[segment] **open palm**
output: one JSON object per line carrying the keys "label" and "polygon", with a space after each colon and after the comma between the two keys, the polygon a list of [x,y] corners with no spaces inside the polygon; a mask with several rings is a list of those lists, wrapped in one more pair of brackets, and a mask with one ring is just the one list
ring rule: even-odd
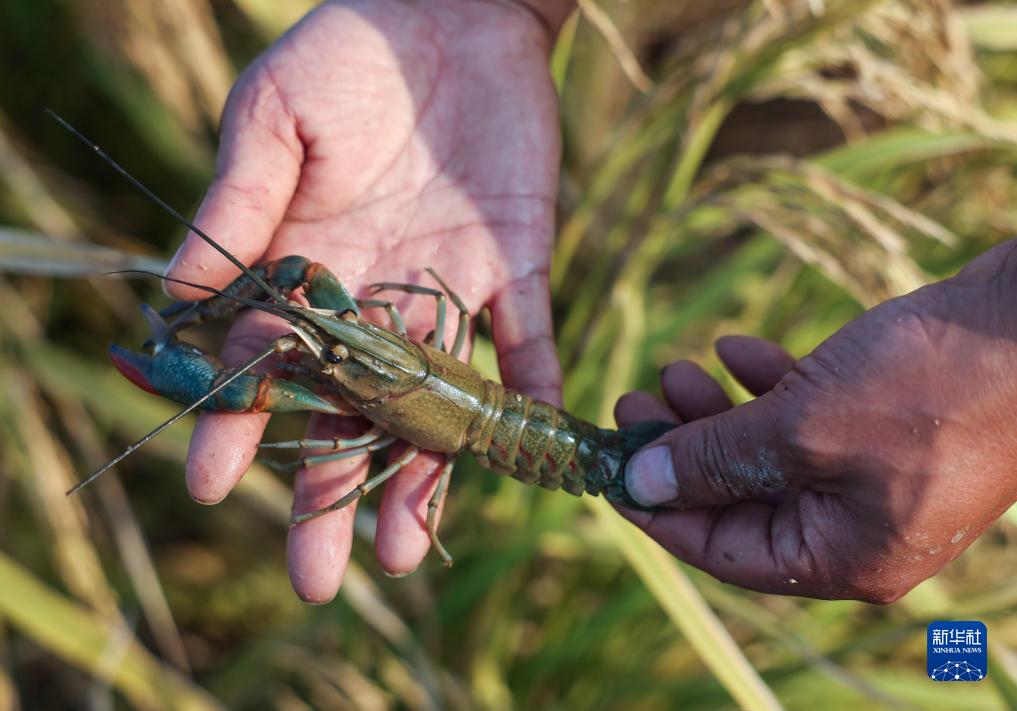
{"label": "open palm", "polygon": [[[247,264],[297,253],[327,265],[356,293],[376,281],[421,282],[425,267],[434,267],[473,311],[491,306],[500,367],[506,384],[552,402],[559,400],[560,374],[552,342],[547,280],[560,148],[556,100],[546,63],[549,40],[535,19],[517,9],[487,3],[433,2],[425,6],[374,1],[327,3],[307,16],[242,74],[225,109],[217,175],[195,221]],[[186,476],[192,496],[208,504],[222,500],[251,464],[268,415],[202,414],[193,438]],[[379,514],[377,553],[384,570],[396,575],[414,570],[429,548],[423,521],[442,455],[419,457],[387,486]],[[330,600],[341,583],[352,540],[352,507],[293,528],[289,544],[291,578],[298,594],[307,601]],[[297,473],[294,509],[304,512],[331,503],[366,476],[367,461],[345,460]],[[191,234],[174,261],[170,276],[222,287],[238,274],[224,259]],[[240,362],[285,328],[262,314],[248,313],[236,321],[223,355],[228,363]],[[410,334],[421,338],[434,327],[434,300],[392,296],[405,315]],[[333,437],[349,424],[320,416],[311,429]],[[202,298],[198,291],[173,286],[177,298]]]}

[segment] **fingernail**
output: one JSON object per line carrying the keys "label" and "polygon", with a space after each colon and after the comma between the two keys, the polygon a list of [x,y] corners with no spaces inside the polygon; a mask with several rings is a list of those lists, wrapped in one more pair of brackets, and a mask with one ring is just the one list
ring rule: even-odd
{"label": "fingernail", "polygon": [[637,502],[644,506],[654,506],[673,501],[678,497],[678,485],[669,448],[665,446],[658,446],[639,452],[626,465],[625,480],[627,491]]}
{"label": "fingernail", "polygon": [[417,571],[417,566],[411,570],[399,573],[394,573],[383,570],[384,575],[390,578],[397,579],[406,577]]}
{"label": "fingernail", "polygon": [[311,606],[323,606],[328,604],[334,600],[334,596],[324,599],[313,599],[304,597],[298,593],[298,596],[304,604]]}
{"label": "fingernail", "polygon": [[[177,268],[180,261],[180,251],[179,248],[172,258],[169,264],[164,271],[163,276],[168,276],[173,273],[176,268]],[[169,290],[172,285],[172,283],[166,280],[162,280],[161,285],[164,293],[171,298],[173,298]]]}
{"label": "fingernail", "polygon": [[213,506],[219,503],[225,499],[225,495],[221,496],[217,498],[200,498],[192,494],[191,496],[192,500],[199,504],[206,506]]}

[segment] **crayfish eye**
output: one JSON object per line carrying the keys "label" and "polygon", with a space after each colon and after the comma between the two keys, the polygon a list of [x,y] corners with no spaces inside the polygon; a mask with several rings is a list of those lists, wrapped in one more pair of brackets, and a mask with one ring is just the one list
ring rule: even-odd
{"label": "crayfish eye", "polygon": [[349,355],[348,350],[343,344],[337,344],[323,353],[324,357],[326,361],[332,364],[337,364],[343,361]]}

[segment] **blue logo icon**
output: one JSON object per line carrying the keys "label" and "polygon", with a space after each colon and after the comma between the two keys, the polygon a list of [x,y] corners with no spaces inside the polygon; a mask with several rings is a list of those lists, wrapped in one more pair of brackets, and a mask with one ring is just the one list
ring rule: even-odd
{"label": "blue logo icon", "polygon": [[934,621],[927,627],[927,673],[933,681],[979,681],[985,678],[987,671],[987,628],[981,621]]}

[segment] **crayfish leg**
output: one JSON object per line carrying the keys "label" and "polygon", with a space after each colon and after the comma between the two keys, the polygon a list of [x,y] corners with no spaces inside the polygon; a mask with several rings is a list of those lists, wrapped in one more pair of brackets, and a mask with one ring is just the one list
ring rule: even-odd
{"label": "crayfish leg", "polygon": [[432,346],[445,352],[444,336],[446,319],[446,296],[456,307],[459,312],[458,322],[453,345],[449,353],[455,357],[459,356],[463,348],[468,332],[468,324],[470,319],[469,310],[461,299],[432,268],[428,267],[426,271],[442,286],[440,290],[413,284],[387,282],[377,283],[370,286],[372,295],[384,290],[393,290],[418,295],[433,296],[436,300],[436,325],[434,331],[428,337]]}
{"label": "crayfish leg", "polygon": [[[334,503],[330,505],[314,511],[302,514],[294,514],[291,518],[291,527],[319,517],[323,515],[346,507],[389,479],[418,455],[420,451],[419,447],[411,446],[406,449],[398,458],[382,471],[357,486]],[[334,457],[337,455],[321,455],[325,457]]]}
{"label": "crayfish leg", "polygon": [[429,500],[426,521],[426,529],[436,553],[440,556],[445,567],[451,567],[453,563],[453,558],[440,540],[437,533],[437,513],[441,501],[448,489],[452,472],[455,462],[455,458],[449,458],[439,476],[435,490]]}

